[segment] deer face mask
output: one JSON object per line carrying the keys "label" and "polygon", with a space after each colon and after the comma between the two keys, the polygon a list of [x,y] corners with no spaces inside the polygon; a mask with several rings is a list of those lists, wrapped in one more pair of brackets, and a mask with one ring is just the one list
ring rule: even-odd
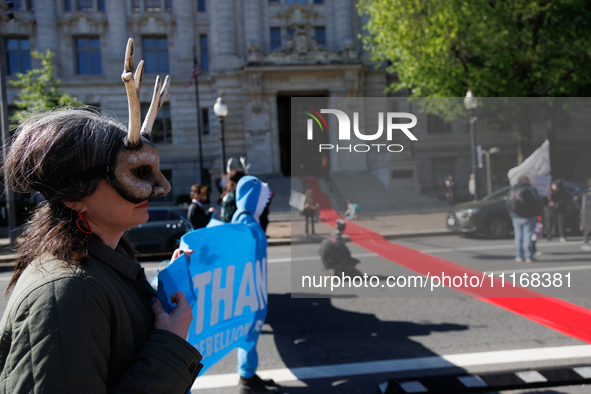
{"label": "deer face mask", "polygon": [[143,59],[139,64],[134,75],[134,41],[130,38],[127,45],[126,55],[122,79],[125,84],[128,99],[129,117],[128,134],[116,143],[111,150],[107,173],[108,180],[115,189],[124,199],[137,204],[155,196],[162,196],[170,191],[171,186],[160,170],[160,159],[157,149],[149,140],[153,125],[158,111],[168,96],[169,82],[168,75],[162,85],[159,75],[157,76],[151,104],[145,119],[141,126],[140,88],[142,79],[144,64]]}

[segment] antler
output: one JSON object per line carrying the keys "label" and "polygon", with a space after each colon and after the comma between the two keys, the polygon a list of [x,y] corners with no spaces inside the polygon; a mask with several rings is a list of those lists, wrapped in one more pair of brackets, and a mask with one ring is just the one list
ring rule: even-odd
{"label": "antler", "polygon": [[121,76],[122,80],[125,84],[128,100],[129,119],[128,130],[128,140],[133,145],[139,144],[140,140],[141,109],[140,102],[140,89],[142,80],[144,65],[143,59],[139,64],[135,72],[135,76],[133,73],[134,65],[134,43],[132,38],[129,38],[127,45],[124,66],[124,70]]}
{"label": "antler", "polygon": [[152,99],[151,104],[141,129],[141,134],[149,138],[157,113],[166,99],[168,98],[169,82],[170,84],[169,76],[166,77],[163,85],[161,84],[161,80],[159,76],[157,76]]}

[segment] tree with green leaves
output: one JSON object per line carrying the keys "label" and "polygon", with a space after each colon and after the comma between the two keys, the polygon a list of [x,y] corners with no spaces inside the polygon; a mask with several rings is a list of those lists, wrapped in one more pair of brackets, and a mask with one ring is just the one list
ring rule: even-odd
{"label": "tree with green leaves", "polygon": [[[591,59],[591,2],[584,0],[359,0],[358,11],[370,17],[365,27],[369,34],[363,37],[363,43],[377,62],[389,61],[387,71],[396,75],[398,80],[388,88],[394,90],[409,89],[414,97],[463,97],[469,88],[479,97],[591,97],[591,69],[588,65]],[[532,129],[524,128],[517,131],[519,158],[525,158],[531,151]],[[553,111],[548,111],[550,124]]]}
{"label": "tree with green leaves", "polygon": [[33,50],[31,54],[34,58],[40,60],[41,68],[28,70],[26,73],[16,73],[16,79],[9,81],[13,86],[21,87],[21,91],[17,96],[15,103],[19,109],[11,118],[12,123],[11,128],[15,127],[29,116],[30,113],[41,110],[47,110],[59,106],[69,106],[84,105],[84,103],[59,88],[60,80],[55,77],[55,72],[52,62],[53,55],[48,49],[45,55]]}

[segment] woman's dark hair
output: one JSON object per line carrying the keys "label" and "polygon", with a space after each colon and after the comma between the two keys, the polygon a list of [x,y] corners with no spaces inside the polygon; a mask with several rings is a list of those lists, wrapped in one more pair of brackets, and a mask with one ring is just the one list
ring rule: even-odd
{"label": "woman's dark hair", "polygon": [[235,192],[237,185],[238,181],[247,174],[246,173],[243,169],[241,169],[235,168],[230,171],[228,175],[228,183],[225,190],[221,195],[220,198],[223,198],[227,193],[231,192]]}
{"label": "woman's dark hair", "polygon": [[[83,264],[87,256],[87,247],[89,239],[94,236],[85,234],[77,228],[76,221],[78,214],[64,205],[62,201],[74,201],[94,193],[101,178],[86,179],[76,176],[83,171],[108,163],[111,149],[115,143],[126,135],[125,127],[112,118],[87,107],[82,108],[64,109],[36,113],[20,125],[15,132],[5,165],[9,186],[19,193],[41,192],[46,200],[36,208],[23,228],[24,241],[17,247],[18,255],[13,276],[7,288],[6,293],[12,288],[28,265],[43,254],[50,254],[69,264]],[[131,257],[134,249],[124,240],[119,244]]]}

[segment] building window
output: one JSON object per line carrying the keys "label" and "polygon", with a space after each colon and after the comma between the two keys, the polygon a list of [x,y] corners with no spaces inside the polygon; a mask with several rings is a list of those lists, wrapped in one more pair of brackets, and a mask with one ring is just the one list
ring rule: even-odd
{"label": "building window", "polygon": [[198,0],[198,12],[206,12],[205,4],[205,0]]}
{"label": "building window", "polygon": [[30,43],[28,38],[8,38],[6,42],[8,64],[7,71],[8,75],[13,75],[18,72],[24,73],[31,69]]}
{"label": "building window", "polygon": [[71,0],[64,0],[64,11],[69,11],[67,12],[71,11]]}
{"label": "building window", "polygon": [[161,0],[145,0],[145,10],[149,12],[161,12],[162,10]]}
{"label": "building window", "polygon": [[324,27],[316,27],[315,30],[315,37],[316,41],[319,45],[326,46],[325,29]]}
{"label": "building window", "polygon": [[428,114],[427,119],[427,130],[428,134],[437,134],[452,133],[452,124],[444,121],[441,117],[432,114]]}
{"label": "building window", "polygon": [[281,29],[279,28],[272,28],[270,29],[271,37],[271,50],[278,49],[281,45]]}
{"label": "building window", "polygon": [[207,135],[210,134],[209,115],[209,108],[201,108],[201,117],[202,129],[203,135]]}
{"label": "building window", "polygon": [[314,4],[324,4],[324,0],[314,0],[314,2],[313,0]]}
{"label": "building window", "polygon": [[455,158],[440,158],[431,160],[432,180],[433,187],[438,188],[445,188],[445,180],[447,180],[450,175],[454,176]]}
{"label": "building window", "polygon": [[77,66],[77,74],[102,74],[100,42],[100,38],[76,38]]}
{"label": "building window", "polygon": [[34,0],[18,0],[14,1],[14,9],[18,11],[34,11]]}
{"label": "building window", "polygon": [[104,12],[105,12],[105,0],[99,0],[98,3],[98,7],[99,11]]}
{"label": "building window", "polygon": [[169,72],[168,53],[168,47],[167,38],[163,37],[143,38],[143,53],[145,61],[145,72],[150,73],[164,72]]}
{"label": "building window", "polygon": [[279,0],[269,0],[269,3],[272,4],[279,4]]}
{"label": "building window", "polygon": [[140,12],[144,11],[151,12],[161,12],[165,11],[167,12],[171,12],[173,8],[173,0],[132,0],[132,12]]}
{"label": "building window", "polygon": [[[170,103],[164,103],[158,113],[153,126],[151,133],[150,138],[153,143],[172,143],[172,133],[170,111]],[[141,104],[142,120],[146,115],[150,106],[150,103]]]}
{"label": "building window", "polygon": [[93,0],[78,0],[78,11],[90,11],[94,10]]}
{"label": "building window", "polygon": [[306,0],[286,0],[286,4],[307,4],[308,1]]}
{"label": "building window", "polygon": [[209,66],[208,65],[208,53],[207,36],[205,35],[200,35],[200,50],[201,66],[201,70],[208,70]]}

